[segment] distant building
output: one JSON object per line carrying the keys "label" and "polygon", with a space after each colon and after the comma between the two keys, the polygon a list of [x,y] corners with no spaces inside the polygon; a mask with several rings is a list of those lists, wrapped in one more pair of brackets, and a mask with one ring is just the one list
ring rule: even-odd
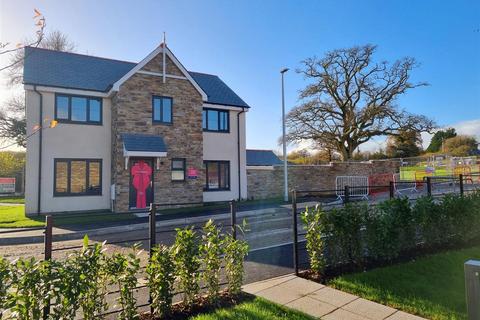
{"label": "distant building", "polygon": [[247,163],[247,167],[251,167],[268,166],[282,165],[283,161],[279,159],[277,155],[271,150],[259,150],[247,149],[246,152]]}

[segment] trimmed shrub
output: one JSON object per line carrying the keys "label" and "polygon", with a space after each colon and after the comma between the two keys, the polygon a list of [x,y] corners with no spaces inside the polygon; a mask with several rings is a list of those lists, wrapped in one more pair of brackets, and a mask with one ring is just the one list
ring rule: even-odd
{"label": "trimmed shrub", "polygon": [[448,218],[447,223],[448,228],[447,233],[453,242],[466,242],[472,238],[472,236],[476,231],[474,227],[475,223],[475,214],[470,196],[463,197],[459,195],[451,194],[447,194],[442,199],[440,203],[441,209]]}
{"label": "trimmed shrub", "polygon": [[305,237],[306,241],[306,247],[310,260],[310,266],[312,270],[319,275],[323,275],[326,264],[326,261],[324,253],[325,249],[323,238],[325,226],[324,219],[325,214],[322,208],[317,205],[314,210],[311,210],[307,207],[300,217],[305,224],[304,228],[306,231]]}
{"label": "trimmed shrub", "polygon": [[[437,248],[449,246],[453,243],[463,244],[480,239],[480,190],[464,196],[452,194],[447,195],[440,200],[436,200],[428,196],[418,198],[412,205],[408,198],[394,198],[372,206],[350,203],[341,208],[335,208],[326,212],[317,206],[314,211],[308,209],[301,215],[307,231],[306,238],[307,251],[310,259],[310,266],[312,271],[319,273],[323,272],[326,263],[332,266],[337,266],[341,264],[355,264],[360,266],[368,259],[375,261],[391,261],[399,257],[403,253],[411,253],[421,243],[424,247]],[[327,253],[327,261],[323,252]]]}
{"label": "trimmed shrub", "polygon": [[248,253],[249,248],[247,243],[242,240],[238,240],[234,239],[232,235],[227,235],[224,239],[224,249],[225,271],[228,284],[228,289],[230,293],[234,295],[238,295],[241,291],[241,287],[243,282],[244,270],[243,263],[245,258]]}
{"label": "trimmed shrub", "polygon": [[107,270],[111,284],[115,284],[118,285],[120,295],[117,299],[121,306],[121,310],[118,315],[118,318],[123,320],[138,319],[138,315],[136,311],[136,303],[137,301],[134,295],[134,292],[138,282],[137,277],[140,267],[140,259],[138,254],[142,252],[138,250],[138,245],[133,245],[133,252],[127,254],[115,253],[109,258],[107,260]]}
{"label": "trimmed shrub", "polygon": [[362,237],[362,229],[368,209],[367,204],[355,204],[349,203],[343,208],[335,208],[329,211],[324,214],[324,232],[327,236],[325,239],[325,245],[327,249],[329,264],[351,263],[359,265],[362,265],[364,256],[363,252]]}
{"label": "trimmed shrub", "polygon": [[44,261],[38,261],[33,258],[28,259],[20,259],[11,265],[12,277],[12,283],[11,290],[8,295],[9,304],[11,305],[11,318],[20,320],[41,319],[43,314],[43,308],[47,303],[49,297],[46,293],[48,287],[49,263]]}
{"label": "trimmed shrub", "polygon": [[164,317],[170,314],[172,302],[174,294],[175,268],[173,260],[172,251],[170,247],[163,245],[159,245],[154,248],[150,261],[147,266],[146,271],[148,275],[148,285],[152,298],[152,305],[155,315],[159,317]]}
{"label": "trimmed shrub", "polygon": [[85,288],[84,283],[85,281],[82,275],[83,270],[81,270],[79,264],[77,264],[78,254],[72,254],[64,261],[52,261],[52,274],[54,290],[53,291],[52,299],[54,303],[50,309],[52,319],[74,319],[76,314],[80,307],[80,301],[82,293]]}
{"label": "trimmed shrub", "polygon": [[0,256],[0,320],[2,317],[2,315],[5,309],[9,308],[8,297],[7,293],[8,293],[12,284],[12,272],[10,264],[8,260]]}
{"label": "trimmed shrub", "polygon": [[208,297],[212,303],[216,303],[218,300],[220,286],[221,256],[223,253],[223,246],[221,234],[219,228],[214,225],[212,220],[209,220],[203,228],[202,241],[200,248],[201,257],[204,264],[204,272],[202,273],[202,277],[205,283],[208,293]]}
{"label": "trimmed shrub", "polygon": [[105,267],[106,263],[106,257],[104,253],[106,249],[104,244],[97,244],[89,245],[89,241],[87,236],[85,236],[83,248],[74,258],[79,270],[81,270],[80,279],[80,306],[83,312],[83,319],[88,320],[103,319],[102,313],[108,309],[108,305],[106,301],[107,292],[108,274]]}
{"label": "trimmed shrub", "polygon": [[[65,260],[39,261],[33,259],[22,259],[12,262],[0,257],[0,319],[6,315],[10,318],[24,320],[43,318],[43,308],[50,304],[49,319],[73,319],[80,315],[84,319],[103,319],[108,308],[106,299],[108,285],[119,289],[117,301],[122,308],[117,317],[121,319],[138,319],[135,292],[140,274],[140,260],[138,247],[134,245],[132,253],[115,253],[110,256],[105,255],[106,247],[102,244],[91,244],[85,235],[83,248],[71,254]],[[192,228],[178,230],[174,246],[160,245],[154,248],[146,269],[149,290],[153,299],[151,303],[156,317],[168,317],[171,311],[176,281],[178,279],[178,289],[184,292],[185,307],[191,306],[199,292],[200,257],[205,263],[204,280],[213,303],[217,301],[220,288],[220,273],[222,262],[225,262],[225,274],[230,292],[235,295],[240,292],[244,274],[243,261],[248,252],[248,245],[243,241],[233,239],[232,235],[223,236],[214,223],[210,221],[204,226],[202,239],[198,238]]]}
{"label": "trimmed shrub", "polygon": [[436,203],[432,197],[427,196],[418,198],[413,206],[413,210],[415,218],[420,230],[420,236],[424,245],[427,247],[434,247],[448,242],[448,236],[449,229],[448,224],[449,224],[447,215],[445,211],[441,209],[441,206]]}
{"label": "trimmed shrub", "polygon": [[190,228],[186,228],[184,229],[177,229],[177,233],[174,246],[173,247],[173,257],[177,275],[179,280],[179,287],[183,292],[183,302],[187,305],[191,305],[199,291],[199,269],[200,265],[199,256],[199,247],[196,241],[196,233]]}

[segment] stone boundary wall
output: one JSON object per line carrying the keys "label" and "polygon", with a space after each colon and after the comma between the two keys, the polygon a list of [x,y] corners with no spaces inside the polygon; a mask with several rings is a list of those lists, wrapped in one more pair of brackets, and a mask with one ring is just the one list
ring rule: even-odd
{"label": "stone boundary wall", "polygon": [[[367,176],[375,174],[390,173],[399,173],[400,161],[395,160],[385,161],[374,160],[363,162],[334,162],[324,165],[289,165],[288,170],[289,186],[289,190],[294,188],[300,190],[330,190],[335,189],[335,180],[336,176]],[[249,199],[263,199],[283,196],[283,165],[270,167],[247,167],[247,187]]]}

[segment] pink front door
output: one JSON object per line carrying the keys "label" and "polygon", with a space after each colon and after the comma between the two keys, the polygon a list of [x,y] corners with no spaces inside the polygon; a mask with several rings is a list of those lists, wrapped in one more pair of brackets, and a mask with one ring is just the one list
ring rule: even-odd
{"label": "pink front door", "polygon": [[131,161],[130,172],[130,209],[144,209],[150,206],[153,198],[153,171],[152,160],[148,159],[135,159]]}

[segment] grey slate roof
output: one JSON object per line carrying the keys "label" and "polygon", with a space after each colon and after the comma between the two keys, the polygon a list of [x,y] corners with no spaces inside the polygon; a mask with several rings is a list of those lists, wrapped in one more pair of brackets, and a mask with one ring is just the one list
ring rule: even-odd
{"label": "grey slate roof", "polygon": [[155,135],[139,134],[120,134],[123,140],[124,146],[127,151],[157,152],[167,152],[167,147],[164,142],[163,137]]}
{"label": "grey slate roof", "polygon": [[135,63],[121,61],[76,54],[29,47],[25,47],[24,77],[24,83],[58,87],[100,91],[108,91],[113,83],[115,82],[134,67]]}
{"label": "grey slate roof", "polygon": [[[25,52],[24,75],[24,84],[49,86],[67,88],[105,92],[109,90],[113,84],[134,67],[136,63],[78,54],[31,47],[26,47]],[[193,72],[188,72],[207,95],[209,103],[243,107],[250,107],[216,75]]]}
{"label": "grey slate roof", "polygon": [[278,158],[274,153],[272,150],[248,150],[247,148],[246,152],[247,166],[268,166],[279,165],[283,164],[283,161]]}
{"label": "grey slate roof", "polygon": [[192,77],[208,96],[208,102],[218,104],[230,105],[249,108],[249,106],[232,90],[217,76],[208,74],[193,72],[189,71],[189,73]]}

